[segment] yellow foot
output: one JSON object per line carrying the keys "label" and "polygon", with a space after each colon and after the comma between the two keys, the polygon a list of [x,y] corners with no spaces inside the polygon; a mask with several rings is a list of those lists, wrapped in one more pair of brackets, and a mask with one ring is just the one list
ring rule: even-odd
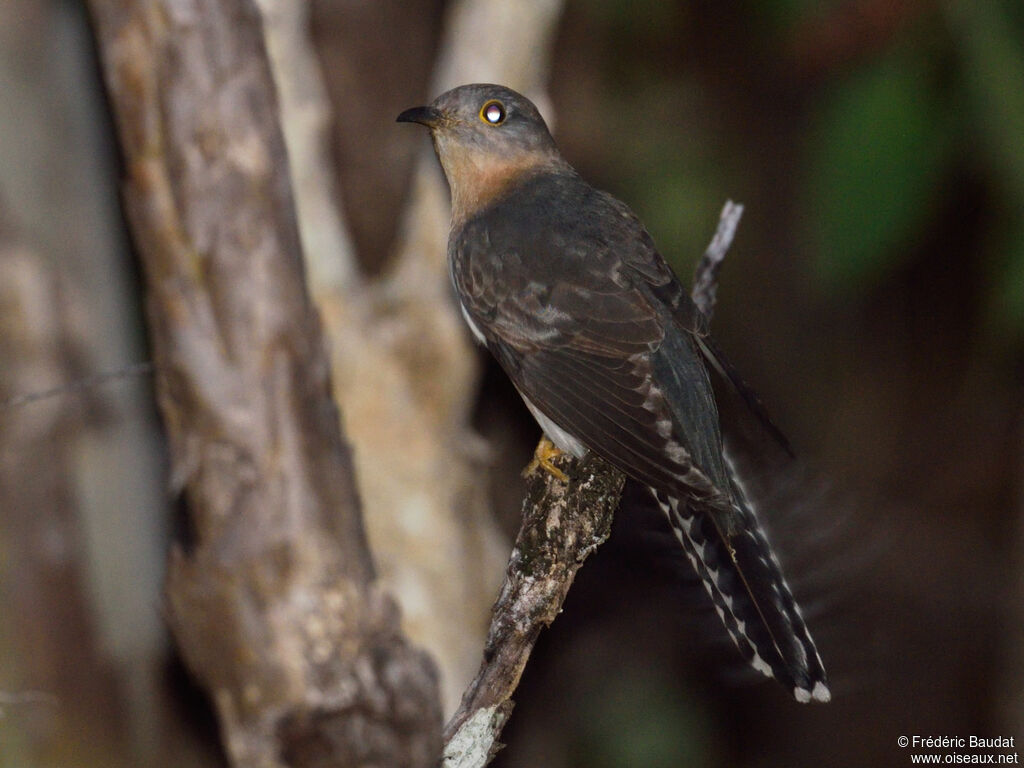
{"label": "yellow foot", "polygon": [[533,459],[522,472],[523,477],[530,475],[539,467],[543,469],[557,479],[563,482],[568,482],[568,476],[551,462],[551,461],[564,453],[559,449],[544,435],[537,444]]}

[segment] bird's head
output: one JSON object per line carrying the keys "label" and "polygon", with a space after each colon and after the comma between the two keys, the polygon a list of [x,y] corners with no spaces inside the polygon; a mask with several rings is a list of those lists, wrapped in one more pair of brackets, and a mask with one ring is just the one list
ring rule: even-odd
{"label": "bird's head", "polygon": [[569,168],[559,152],[540,113],[531,101],[507,87],[489,84],[472,84],[458,87],[444,93],[428,106],[409,109],[399,115],[396,121],[421,123],[430,129],[434,147],[452,191],[453,214],[456,219],[464,218],[486,206],[510,184],[527,174]]}

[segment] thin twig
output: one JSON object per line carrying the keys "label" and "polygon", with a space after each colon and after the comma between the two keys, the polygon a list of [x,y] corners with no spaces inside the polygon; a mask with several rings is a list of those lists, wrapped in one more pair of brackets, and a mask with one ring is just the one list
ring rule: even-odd
{"label": "thin twig", "polygon": [[39,391],[17,395],[4,399],[0,399],[0,411],[20,407],[40,401],[72,394],[87,392],[99,386],[131,377],[150,374],[154,371],[153,363],[148,361],[128,365],[115,370],[101,372],[75,380],[66,384]]}
{"label": "thin twig", "polygon": [[692,296],[694,302],[709,321],[713,316],[716,300],[718,271],[733,240],[744,209],[743,205],[735,203],[730,200],[724,204],[716,232],[696,268]]}

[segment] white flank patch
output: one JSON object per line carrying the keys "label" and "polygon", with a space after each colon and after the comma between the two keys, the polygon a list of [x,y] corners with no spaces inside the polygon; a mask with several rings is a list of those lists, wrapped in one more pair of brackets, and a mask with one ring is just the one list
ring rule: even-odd
{"label": "white flank patch", "polygon": [[486,340],[482,332],[476,324],[474,323],[464,305],[460,304],[460,308],[464,318],[474,337],[479,344],[486,346]]}
{"label": "white flank patch", "polygon": [[565,431],[549,419],[534,406],[527,397],[520,392],[524,402],[548,438],[562,451],[570,454],[577,458],[582,458],[587,451],[586,446],[576,438]]}

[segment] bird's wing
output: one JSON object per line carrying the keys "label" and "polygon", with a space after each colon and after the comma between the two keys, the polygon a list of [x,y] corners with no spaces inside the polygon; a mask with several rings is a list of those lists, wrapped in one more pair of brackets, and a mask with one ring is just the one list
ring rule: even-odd
{"label": "bird's wing", "polygon": [[[710,336],[708,319],[693,302],[690,295],[655,248],[653,242],[637,220],[636,225],[640,231],[638,238],[641,247],[629,249],[624,256],[624,261],[638,274],[643,276],[648,293],[669,311],[673,321],[680,330],[690,333],[694,337],[705,360],[732,389],[768,434],[791,456],[795,456],[794,450],[786,437],[775,423],[759,396],[724,355],[721,350]],[[625,216],[633,216],[624,205],[612,197],[611,203],[618,206]]]}
{"label": "bird's wing", "polygon": [[530,238],[531,229],[501,215],[471,225],[455,243],[455,280],[465,310],[523,395],[556,425],[636,479],[678,497],[720,498],[727,508],[728,476],[723,460],[717,413],[708,377],[691,331],[672,319],[690,302],[638,223],[623,215],[618,228],[592,236],[585,226],[577,226],[562,243],[549,235]]}
{"label": "bird's wing", "polygon": [[588,294],[586,301],[574,302],[572,286],[554,290],[551,305],[573,310],[574,322],[542,329],[530,325],[531,310],[517,297],[507,296],[490,328],[489,345],[528,400],[558,426],[638,480],[679,496],[681,484],[692,491],[712,492],[715,456],[721,452],[717,423],[713,400],[699,379],[693,387],[680,382],[703,371],[667,359],[663,351],[665,330],[651,309],[629,292],[596,297]]}
{"label": "bird's wing", "polygon": [[[705,360],[732,389],[769,435],[791,456],[795,456],[792,446],[786,437],[775,423],[758,395],[725,356],[709,334],[709,326],[707,318],[697,307],[686,290],[653,246],[653,242],[643,242],[641,247],[630,250],[626,260],[630,267],[643,276],[647,284],[646,289],[655,300],[668,309],[677,328],[691,334],[697,342],[700,351]],[[641,239],[648,240],[649,236],[644,231]]]}

